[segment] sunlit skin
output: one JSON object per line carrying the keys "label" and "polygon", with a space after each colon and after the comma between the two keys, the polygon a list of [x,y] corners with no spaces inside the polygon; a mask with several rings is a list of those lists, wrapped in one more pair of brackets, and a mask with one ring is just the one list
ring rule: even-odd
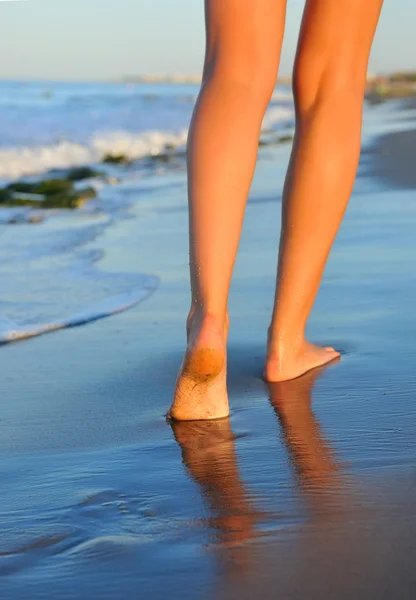
{"label": "sunlit skin", "polygon": [[[275,85],[284,30],[286,0],[206,0],[207,44],[202,86],[192,119],[188,143],[188,179],[190,247],[191,306],[187,324],[187,350],[178,376],[170,417],[179,420],[212,419],[228,416],[229,410],[226,383],[226,350],[228,327],[227,303],[230,283],[238,245],[247,197],[255,167],[262,120]],[[302,23],[294,69],[294,92],[296,112],[296,132],[283,193],[282,222],[275,300],[269,331],[264,376],[269,382],[289,380],[338,357],[339,353],[331,347],[319,347],[305,340],[305,326],[317,293],[327,258],[351,194],[359,158],[363,102],[369,53],[383,0],[307,0]]]}

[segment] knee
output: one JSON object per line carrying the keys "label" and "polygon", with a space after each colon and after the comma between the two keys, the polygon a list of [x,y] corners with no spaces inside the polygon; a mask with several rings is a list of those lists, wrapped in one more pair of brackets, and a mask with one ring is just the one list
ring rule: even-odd
{"label": "knee", "polygon": [[233,61],[225,60],[221,57],[214,57],[209,61],[207,61],[204,70],[203,83],[211,82],[220,86],[224,92],[229,92],[238,96],[242,102],[250,102],[253,109],[257,108],[262,111],[266,109],[276,84],[277,70],[267,65],[262,61],[252,57],[243,56],[242,58]]}
{"label": "knee", "polygon": [[347,110],[362,106],[364,97],[366,78],[366,65],[362,64],[352,56],[337,56],[336,51],[319,54],[307,53],[301,50],[296,57],[293,75],[293,88],[296,110],[298,118],[305,116],[322,105],[336,105],[341,111],[344,107]]}

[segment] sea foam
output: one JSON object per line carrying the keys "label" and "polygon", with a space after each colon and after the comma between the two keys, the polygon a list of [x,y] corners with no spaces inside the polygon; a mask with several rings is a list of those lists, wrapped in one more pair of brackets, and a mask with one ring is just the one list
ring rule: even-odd
{"label": "sea foam", "polygon": [[[87,142],[76,142],[64,139],[56,143],[36,146],[4,147],[0,149],[0,178],[6,181],[47,172],[53,169],[64,169],[82,165],[95,164],[101,162],[106,155],[122,155],[131,160],[135,160],[154,157],[162,154],[168,151],[173,154],[179,151],[183,152],[185,148],[188,132],[186,128],[175,131],[152,130],[139,132],[120,130],[109,132],[98,132],[91,136]],[[276,104],[272,103],[265,115],[262,127],[263,131],[277,130],[292,125],[294,117],[293,107],[288,102],[285,106],[279,102]]]}
{"label": "sea foam", "polygon": [[29,147],[7,148],[0,149],[0,179],[11,180],[24,176],[42,173],[52,169],[62,169],[101,162],[107,154],[116,155],[122,155],[132,160],[160,155],[168,149],[173,151],[185,145],[187,137],[187,130],[175,133],[158,131],[150,131],[136,134],[130,132],[118,131],[94,135],[87,144],[76,143],[63,140],[56,144]]}
{"label": "sea foam", "polygon": [[150,276],[142,287],[124,294],[105,299],[82,311],[54,321],[48,322],[29,324],[17,324],[4,315],[0,315],[0,344],[3,344],[37,336],[66,328],[74,327],[86,324],[124,311],[132,307],[150,295],[156,287],[157,279]]}

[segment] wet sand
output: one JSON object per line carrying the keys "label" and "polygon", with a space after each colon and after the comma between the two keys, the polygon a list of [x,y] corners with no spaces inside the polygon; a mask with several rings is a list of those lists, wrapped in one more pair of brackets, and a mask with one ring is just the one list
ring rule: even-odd
{"label": "wet sand", "polygon": [[376,137],[368,146],[364,147],[362,154],[363,161],[367,156],[371,157],[365,169],[367,175],[381,182],[385,187],[393,189],[416,189],[415,153],[416,149],[416,97],[411,97],[400,101],[394,101],[398,109],[393,112],[393,116],[402,123],[402,127],[385,133]]}
{"label": "wet sand", "polygon": [[[1,348],[2,398],[0,413],[0,444],[2,492],[0,511],[0,597],[9,599],[158,598],[413,598],[415,590],[416,528],[416,365],[415,188],[396,185],[393,175],[387,184],[366,169],[358,178],[354,195],[328,265],[310,323],[309,337],[314,341],[333,344],[342,351],[342,360],[295,381],[266,387],[261,377],[266,330],[271,311],[279,225],[279,199],[289,148],[284,146],[262,152],[250,199],[230,297],[229,387],[231,419],[210,423],[166,423],[162,415],[167,410],[184,343],[184,319],[189,303],[187,264],[187,220],[184,176],[178,174],[136,204],[133,217],[106,231],[110,250],[104,263],[158,275],[160,287],[148,300],[130,311],[94,324]],[[366,166],[379,160],[373,156],[366,156]]]}
{"label": "wet sand", "polygon": [[374,157],[368,172],[382,181],[387,186],[393,188],[399,188],[416,189],[416,172],[415,163],[416,141],[416,129],[402,131],[389,133],[382,136],[372,150]]}

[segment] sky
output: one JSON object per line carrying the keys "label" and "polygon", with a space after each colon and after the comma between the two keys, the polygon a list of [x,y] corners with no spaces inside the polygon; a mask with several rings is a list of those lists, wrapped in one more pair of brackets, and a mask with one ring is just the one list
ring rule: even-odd
{"label": "sky", "polygon": [[[45,79],[54,80],[67,79],[86,80],[111,79],[140,74],[197,74],[201,72],[204,44],[203,0],[40,0],[8,1],[0,0],[1,33],[0,38],[0,79]],[[416,0],[386,0],[372,50],[369,70],[373,73],[416,69]],[[281,75],[290,75],[304,0],[288,0],[287,23],[280,71]]]}

